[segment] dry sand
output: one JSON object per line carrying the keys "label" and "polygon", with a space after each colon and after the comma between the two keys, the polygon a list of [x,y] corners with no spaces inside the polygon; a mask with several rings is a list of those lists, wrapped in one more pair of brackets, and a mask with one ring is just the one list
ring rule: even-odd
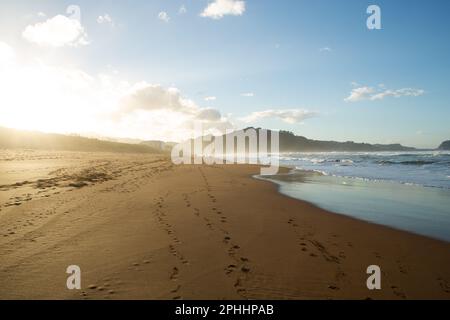
{"label": "dry sand", "polygon": [[[259,167],[246,165],[202,166],[175,166],[163,156],[104,154],[59,152],[1,151],[0,160],[0,299],[252,299],[385,299],[450,298],[450,244],[368,223],[327,212],[307,203],[289,198],[277,193],[276,185],[250,177],[259,172]],[[366,267],[373,264],[382,268],[382,290],[369,291],[366,286]],[[66,289],[66,268],[70,265],[80,265],[82,274],[82,290]]]}

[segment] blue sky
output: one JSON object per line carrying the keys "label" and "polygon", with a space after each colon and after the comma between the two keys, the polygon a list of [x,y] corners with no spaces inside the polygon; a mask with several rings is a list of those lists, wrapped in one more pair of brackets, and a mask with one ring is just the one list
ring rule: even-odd
{"label": "blue sky", "polygon": [[[3,1],[0,5],[0,42],[13,49],[22,64],[37,60],[52,67],[60,65],[75,70],[80,70],[96,79],[100,75],[110,74],[116,86],[125,81],[129,87],[123,93],[150,92],[153,98],[156,83],[163,88],[177,88],[181,97],[196,105],[180,112],[180,107],[168,107],[175,118],[177,113],[185,116],[211,109],[219,111],[222,119],[207,119],[239,127],[249,125],[287,130],[315,139],[349,140],[376,143],[398,143],[421,147],[435,147],[442,141],[450,138],[450,92],[450,50],[448,14],[450,5],[449,1],[317,1],[219,0],[240,3],[232,12],[225,12],[221,18],[201,15],[214,0],[97,1]],[[66,15],[68,5],[78,5],[81,11],[80,25],[87,43],[55,46],[41,43],[24,32],[28,26],[34,27],[59,15]],[[175,138],[170,132],[164,137],[144,128],[142,111],[152,111],[151,117],[161,116],[159,108],[138,105],[134,99],[133,108],[128,105],[125,109],[138,115],[141,122],[135,125],[130,115],[118,125],[113,123],[98,125],[93,121],[78,131],[108,135],[117,135],[138,138]],[[61,131],[68,125],[55,126],[49,123],[34,125],[32,119],[25,122],[14,121],[15,114],[4,105],[5,116],[2,125]],[[382,30],[370,30],[366,28],[367,8],[371,3],[381,7]],[[116,101],[106,95],[106,88],[98,89],[105,105],[93,114],[80,107],[79,113],[88,118],[106,114],[109,110],[105,101]],[[96,92],[89,89],[80,100],[88,104],[97,99]],[[51,114],[55,122],[63,123],[55,114],[73,112],[42,108]],[[151,127],[166,126],[160,118]],[[11,94],[8,103],[16,103]],[[109,17],[100,23],[99,16]],[[27,110],[18,105],[14,110]],[[154,105],[146,100],[138,103]],[[77,131],[77,126],[70,127],[70,131]],[[178,130],[174,124],[169,130]],[[349,99],[352,89],[355,95]]]}

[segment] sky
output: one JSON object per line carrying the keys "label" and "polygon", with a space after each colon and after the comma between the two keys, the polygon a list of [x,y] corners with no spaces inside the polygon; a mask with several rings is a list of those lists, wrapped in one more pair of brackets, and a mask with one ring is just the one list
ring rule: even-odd
{"label": "sky", "polygon": [[[150,140],[180,141],[187,138],[198,123],[211,133],[251,126],[290,131],[313,139],[378,143],[395,143],[424,148],[433,148],[450,138],[450,50],[448,14],[450,2],[445,0],[427,1],[407,0],[385,1],[350,0],[346,1],[320,0],[232,0],[36,1],[0,1],[0,126],[41,131]],[[369,5],[377,5],[381,13],[381,29],[368,29],[366,21],[372,15],[366,11]]]}

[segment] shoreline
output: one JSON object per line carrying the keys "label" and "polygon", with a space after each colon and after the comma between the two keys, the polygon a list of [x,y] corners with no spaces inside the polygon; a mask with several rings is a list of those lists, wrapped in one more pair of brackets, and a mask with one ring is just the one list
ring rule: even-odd
{"label": "shoreline", "polygon": [[[322,211],[327,214],[336,215],[345,219],[349,219],[358,223],[364,223],[378,227],[385,228],[395,232],[405,233],[409,235],[429,240],[436,241],[440,243],[445,244],[450,246],[450,242],[443,239],[436,238],[406,230],[401,229],[391,226],[374,222],[369,221],[352,216],[346,213],[341,213],[321,207],[321,206],[313,202],[304,199],[300,199],[293,196],[291,196],[280,191],[281,185],[269,178],[265,178],[258,175],[251,175],[252,178],[258,180],[266,182],[272,184],[276,187],[274,191],[280,195],[292,200],[299,201],[300,203],[304,203],[317,209]],[[317,173],[314,171],[303,170],[306,172]],[[282,167],[289,170],[292,168],[286,167]]]}
{"label": "shoreline", "polygon": [[[362,186],[372,191],[371,200],[375,198],[377,194],[377,189],[384,189],[383,186],[390,188],[397,186],[395,195],[398,195],[402,189],[404,193],[409,191],[411,197],[416,193],[420,194],[425,193],[435,194],[445,190],[445,189],[415,185],[404,184],[393,181],[377,181],[365,180],[361,178],[334,176],[325,175],[315,170],[301,170],[289,167],[283,167],[284,172],[271,176],[267,176],[255,175],[253,178],[271,182],[277,185],[277,191],[282,194],[288,197],[309,203],[319,208],[332,213],[381,226],[388,227],[395,230],[406,232],[448,243],[450,243],[447,233],[444,228],[440,234],[434,233],[427,233],[420,229],[421,225],[409,229],[405,228],[397,221],[396,225],[375,216],[377,215],[367,217],[360,212],[368,212],[367,208],[354,204],[354,202],[362,202],[358,195],[357,190],[351,190],[342,196],[348,197],[352,204],[339,208],[334,206],[333,199],[327,198],[326,194],[329,194],[330,185],[335,189],[344,186],[345,189],[349,189],[349,185],[353,182],[357,183],[359,188]],[[394,211],[398,210],[408,212],[408,206],[412,207],[414,202],[410,202],[393,208],[385,205],[387,204],[380,205],[377,211],[386,214],[389,210]],[[316,196],[313,200],[311,194],[303,192],[315,186],[323,194],[313,194]],[[430,201],[440,201],[437,199],[427,199]],[[297,189],[294,184],[303,186]],[[406,220],[415,218],[413,217],[407,217]],[[430,216],[429,221],[433,221],[432,216]]]}
{"label": "shoreline", "polygon": [[391,226],[379,223],[369,221],[352,216],[346,213],[341,213],[321,207],[321,206],[313,202],[304,199],[300,199],[293,196],[291,196],[280,191],[281,185],[271,179],[258,177],[258,174],[251,177],[253,178],[262,181],[268,182],[276,186],[275,192],[281,195],[290,199],[305,203],[329,214],[336,215],[348,219],[353,220],[356,222],[360,222],[367,223],[376,227],[380,227],[389,229],[396,232],[400,232],[408,234],[426,239],[435,241],[450,245],[450,241],[447,241],[443,239],[436,238],[406,230],[401,229]]}
{"label": "shoreline", "polygon": [[[390,299],[450,299],[450,244],[441,241],[327,211],[305,201],[295,199],[279,193],[275,183],[252,178],[260,170],[258,165],[193,165],[175,166],[165,157],[129,155],[109,157],[103,155],[58,153],[58,158],[52,154],[36,163],[58,173],[45,181],[51,185],[36,189],[30,171],[26,176],[29,183],[0,191],[0,256],[0,299]],[[86,167],[100,171],[106,175],[103,181],[86,181],[86,186],[68,187],[61,182],[71,178],[82,179]],[[82,290],[68,290],[65,286],[67,265],[80,265],[82,276]],[[382,271],[382,290],[368,290],[366,268],[370,265],[379,265]],[[5,206],[10,196],[17,197],[22,193],[28,193],[31,200],[14,200],[21,204]],[[19,183],[19,176],[6,177]],[[35,168],[38,177],[44,173]]]}

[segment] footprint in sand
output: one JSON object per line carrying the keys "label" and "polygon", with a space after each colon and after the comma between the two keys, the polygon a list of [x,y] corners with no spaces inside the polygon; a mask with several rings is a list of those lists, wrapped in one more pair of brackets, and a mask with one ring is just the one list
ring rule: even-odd
{"label": "footprint in sand", "polygon": [[449,282],[448,282],[444,279],[440,277],[438,277],[437,280],[439,284],[439,285],[444,292],[449,293],[450,293],[450,286]]}
{"label": "footprint in sand", "polygon": [[176,280],[178,279],[179,271],[177,267],[173,267],[172,271],[169,277],[170,280]]}
{"label": "footprint in sand", "polygon": [[332,290],[339,290],[339,287],[335,285],[329,285],[328,288]]}
{"label": "footprint in sand", "polygon": [[228,255],[232,258],[234,258],[236,254],[236,252],[237,250],[233,247],[228,250]]}
{"label": "footprint in sand", "polygon": [[169,245],[169,249],[170,253],[174,256],[178,256],[178,252],[173,245]]}
{"label": "footprint in sand", "polygon": [[244,265],[244,266],[241,267],[241,271],[245,273],[249,273],[250,272],[250,268],[249,267]]}
{"label": "footprint in sand", "polygon": [[213,230],[213,226],[208,218],[205,217],[203,218],[206,223],[206,225],[209,229]]}
{"label": "footprint in sand", "polygon": [[170,291],[172,292],[170,293],[176,293],[180,290],[181,286],[182,285],[177,285],[177,287],[176,287]]}
{"label": "footprint in sand", "polygon": [[405,274],[407,274],[408,273],[406,268],[398,259],[396,262],[400,273]]}
{"label": "footprint in sand", "polygon": [[228,265],[225,269],[227,275],[230,274],[236,270],[237,266],[233,264],[229,264],[231,265]]}
{"label": "footprint in sand", "polygon": [[336,281],[340,281],[347,277],[347,274],[343,271],[341,270],[343,269],[338,268],[337,273],[336,271],[335,277]]}
{"label": "footprint in sand", "polygon": [[401,298],[406,299],[406,294],[400,290],[401,289],[394,285],[392,285],[391,288],[393,291],[393,293],[397,296]]}

